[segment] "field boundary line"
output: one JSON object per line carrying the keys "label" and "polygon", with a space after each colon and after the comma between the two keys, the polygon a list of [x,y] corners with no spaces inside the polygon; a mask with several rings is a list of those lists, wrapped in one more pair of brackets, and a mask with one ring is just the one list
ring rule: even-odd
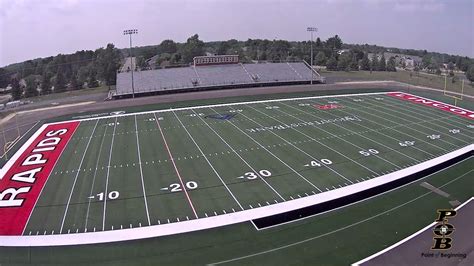
{"label": "field boundary line", "polygon": [[184,183],[180,173],[176,165],[175,161],[168,145],[165,137],[157,117],[156,118],[156,114],[154,114],[156,123],[158,126],[166,148],[171,161],[181,184],[182,189],[185,194],[191,208],[197,220],[199,218],[196,211],[191,199],[188,193],[186,185]]}
{"label": "field boundary line", "polygon": [[[436,222],[432,222],[418,231],[405,238],[390,246],[368,257],[358,261],[351,264],[353,266],[358,266],[368,261],[372,260],[372,259],[381,255],[401,245],[415,237],[419,235],[425,231],[430,228],[432,228],[438,223]],[[469,203],[474,200],[474,197],[471,197],[463,203],[455,208],[454,210],[457,211]],[[435,192],[430,192],[433,193]]]}
{"label": "field boundary line", "polygon": [[[244,105],[256,103],[279,102],[300,100],[307,99],[327,98],[342,97],[348,97],[370,95],[378,95],[385,94],[388,92],[375,92],[371,93],[364,93],[346,94],[334,95],[312,96],[301,97],[289,98],[280,98],[276,99],[264,100],[249,101],[228,103],[221,104],[203,105],[184,107],[155,110],[138,112],[127,113],[110,115],[106,116],[67,120],[50,123],[48,124],[57,124],[76,121],[86,121],[98,119],[105,119],[115,117],[123,117],[135,115],[140,115],[154,113],[162,113],[174,111],[183,111],[195,109],[203,109],[208,108],[229,106]],[[393,92],[398,92],[397,90]]]}
{"label": "field boundary line", "polygon": [[148,206],[146,193],[145,189],[143,173],[141,157],[140,150],[140,146],[138,130],[136,114],[134,117],[135,125],[135,129],[137,145],[137,150],[139,163],[139,167],[141,179],[141,184],[144,200],[147,217],[148,224],[151,225],[150,217],[149,212]]}
{"label": "field boundary line", "polygon": [[80,170],[82,167],[83,162],[88,150],[90,143],[92,139],[93,134],[94,134],[97,127],[99,121],[98,120],[95,124],[95,125],[91,134],[91,136],[88,141],[83,154],[74,179],[73,183],[68,199],[62,220],[60,229],[59,233],[62,234],[63,229],[69,206],[75,187],[78,177],[80,173]]}
{"label": "field boundary line", "polygon": [[293,200],[238,212],[179,222],[128,229],[93,232],[74,234],[27,236],[0,236],[0,245],[16,247],[23,246],[58,246],[103,243],[141,239],[177,234],[219,227],[248,221],[306,207],[325,202],[365,190],[397,180],[432,167],[441,163],[472,152],[474,149],[474,143],[458,150],[454,151],[407,168],[378,177],[337,189]]}

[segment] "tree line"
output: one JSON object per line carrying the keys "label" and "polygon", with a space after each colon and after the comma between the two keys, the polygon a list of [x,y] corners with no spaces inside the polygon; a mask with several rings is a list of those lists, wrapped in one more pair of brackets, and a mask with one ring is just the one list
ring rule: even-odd
{"label": "tree line", "polygon": [[[0,68],[0,88],[5,88],[9,83],[12,88],[12,94],[14,99],[79,89],[96,87],[102,84],[110,86],[116,84],[116,74],[125,58],[130,56],[128,48],[118,49],[113,44],[109,44],[104,48],[99,48],[94,51],[88,50],[65,55],[61,54],[45,58],[34,59]],[[164,40],[158,45],[138,47],[133,47],[133,54],[136,58],[136,70],[141,70],[191,64],[194,56],[200,56],[207,53],[216,54],[237,54],[242,62],[261,61],[297,61],[304,60],[311,63],[310,51],[311,47],[311,41],[289,41],[283,40],[249,39],[245,41],[234,40],[205,42],[199,39],[199,34],[188,37],[187,42],[181,43],[170,40]],[[355,71],[359,70],[378,71],[396,71],[396,63],[394,58],[385,58],[384,52],[388,51],[422,57],[422,63],[414,70],[425,69],[434,73],[438,73],[441,64],[446,63],[451,71],[455,68],[465,72],[470,81],[474,80],[474,60],[467,57],[429,52],[425,50],[420,50],[389,48],[373,45],[346,44],[336,35],[325,40],[318,38],[313,42],[314,57],[313,61],[315,65],[324,66],[329,70],[338,71]]]}

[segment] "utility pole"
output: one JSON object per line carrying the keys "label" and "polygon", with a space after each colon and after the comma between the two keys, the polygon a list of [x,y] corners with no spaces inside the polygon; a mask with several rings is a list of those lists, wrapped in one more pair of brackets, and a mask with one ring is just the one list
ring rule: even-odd
{"label": "utility pole", "polygon": [[132,47],[132,34],[138,34],[138,30],[136,29],[132,29],[130,30],[125,30],[123,31],[123,35],[129,35],[130,43],[130,58],[131,70],[132,88],[132,97],[135,98],[134,82],[134,78],[133,74],[134,70],[133,64]]}
{"label": "utility pole", "polygon": [[310,32],[311,38],[311,84],[313,84],[314,71],[313,64],[313,32],[317,32],[319,30],[315,27],[307,27],[307,31]]}

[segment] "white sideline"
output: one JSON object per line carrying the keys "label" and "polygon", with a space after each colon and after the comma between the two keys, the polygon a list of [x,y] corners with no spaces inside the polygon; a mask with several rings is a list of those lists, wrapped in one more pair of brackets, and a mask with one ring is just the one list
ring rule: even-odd
{"label": "white sideline", "polygon": [[[388,247],[366,258],[359,261],[353,263],[352,266],[358,266],[368,261],[372,260],[372,259],[397,247],[415,237],[430,228],[433,228],[437,223],[438,222],[433,222],[416,232],[411,235]],[[474,200],[474,197],[472,197],[454,209],[456,211],[460,209],[466,205],[473,200]]]}
{"label": "white sideline", "polygon": [[418,172],[466,153],[474,151],[474,143],[444,155],[410,167],[359,183],[354,184],[334,190],[329,191],[310,196],[267,206],[221,215],[180,222],[128,229],[96,232],[56,235],[24,236],[0,236],[0,246],[9,246],[13,247],[26,246],[55,246],[74,245],[104,243],[140,239],[170,235],[207,229],[239,223],[306,207],[325,202],[345,196],[396,180]]}
{"label": "white sideline", "polygon": [[[321,203],[368,189],[372,187],[405,177],[461,155],[474,150],[474,143],[457,150],[404,169],[348,186],[306,197],[271,205],[238,212],[186,221],[129,229],[58,235],[22,236],[0,236],[0,246],[58,246],[103,243],[148,238],[195,231],[244,222]],[[25,142],[0,171],[0,181],[13,164],[47,126],[53,124],[60,124],[75,121],[77,122],[154,113],[158,113],[216,107],[243,105],[257,103],[281,102],[321,98],[345,97],[386,94],[389,92],[377,92],[373,93],[367,93],[303,97],[253,101],[187,107],[122,114],[64,121],[44,124]]]}

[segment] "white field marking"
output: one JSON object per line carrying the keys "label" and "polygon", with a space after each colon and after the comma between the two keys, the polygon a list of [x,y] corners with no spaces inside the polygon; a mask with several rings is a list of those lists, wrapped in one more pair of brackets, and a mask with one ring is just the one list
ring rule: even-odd
{"label": "white field marking", "polygon": [[[236,261],[253,257],[265,254],[295,246],[318,239],[327,236],[337,233],[356,226],[363,223],[367,222],[403,207],[424,197],[428,195],[434,193],[430,191],[394,207],[367,218],[350,224],[328,232],[299,241],[293,243],[278,247],[247,255],[226,260],[208,264],[206,265],[218,265]],[[452,183],[465,176],[467,174],[464,174],[452,180],[451,180],[439,187],[440,188]]]}
{"label": "white field marking", "polygon": [[219,179],[229,193],[237,204],[238,204],[242,211],[244,209],[241,204],[237,199],[225,182],[223,180],[219,173],[217,171],[208,159],[207,157],[202,150],[188,130],[182,122],[174,111],[173,112],[173,113],[181,125],[200,152],[208,164]]}
{"label": "white field marking", "polygon": [[[430,228],[433,228],[437,223],[438,222],[433,222],[416,232],[409,236],[390,246],[366,258],[359,261],[353,263],[352,266],[358,266],[368,261],[372,260],[372,259],[381,255],[399,246],[415,237],[419,235]],[[471,198],[467,200],[453,210],[457,211],[469,203],[474,200],[474,197],[471,197]]]}
{"label": "white field marking", "polygon": [[18,159],[23,153],[36,139],[44,130],[48,125],[49,124],[43,124],[17,151],[6,163],[0,170],[0,180],[2,180],[5,175],[12,166]]}
{"label": "white field marking", "polygon": [[[139,166],[141,181],[142,190],[143,194],[144,201],[147,217],[148,225],[151,225],[150,217],[149,212],[148,206],[146,193],[145,189],[144,180],[143,174],[141,157],[140,150],[140,144],[139,140],[137,122],[136,115],[134,116],[135,124],[136,137],[137,145],[137,151],[138,157],[139,163],[138,161]],[[108,196],[107,194],[106,197]]]}
{"label": "white field marking", "polygon": [[[298,132],[308,138],[331,150],[349,160],[356,164],[373,173],[379,175],[376,172],[354,160],[347,156],[342,153],[339,152],[325,144],[319,141],[299,130],[293,127],[292,129],[296,130]],[[305,121],[301,119],[288,113],[281,110],[281,107],[278,111],[297,119],[301,121]],[[332,133],[321,128],[317,128],[319,129],[334,137],[340,138],[341,139],[345,141],[345,140],[333,134]],[[286,124],[262,112],[260,112],[267,116],[279,122],[279,123]],[[353,143],[349,142],[348,141],[349,144],[354,145]],[[248,107],[250,107],[258,111],[258,110],[250,106]],[[313,127],[317,127],[314,124]],[[356,147],[361,148],[359,147],[355,145]]]}
{"label": "white field marking", "polygon": [[[446,151],[446,150],[423,139],[421,139],[407,133],[394,129],[392,130],[395,131],[403,135],[408,136],[408,138],[416,139],[417,140],[423,142],[436,148],[442,151]],[[370,112],[367,112],[362,110],[358,110],[354,108],[353,110],[367,114],[396,124],[397,123],[391,120],[375,114]],[[411,147],[431,156],[435,156],[435,155],[429,152],[423,150],[415,146],[411,146]],[[414,131],[416,131],[420,133],[424,136],[429,135],[425,132],[422,132],[412,127],[410,129]],[[373,120],[365,118],[366,120],[378,125],[382,125],[381,124]],[[391,114],[389,114],[379,110],[379,112],[389,115]],[[349,113],[342,110],[341,111],[342,112],[347,113]],[[396,139],[397,138],[391,137],[392,139]],[[411,121],[409,120],[403,119],[406,121]],[[401,141],[403,140],[399,140],[397,141]],[[402,119],[404,118],[399,118]]]}
{"label": "white field marking", "polygon": [[164,142],[166,148],[170,159],[181,184],[181,186],[191,208],[197,220],[199,218],[192,202],[185,185],[183,181],[179,171],[177,167],[172,154],[170,150],[163,132],[158,119],[157,120],[156,113],[154,114],[156,122],[158,126],[159,130]]}
{"label": "white field marking", "polygon": [[[15,154],[7,163],[7,164],[11,162],[11,164],[7,167],[11,167],[11,166],[22,154],[29,146],[41,133],[48,125],[42,125],[28,140]],[[49,175],[48,178],[45,183],[41,190],[37,199],[33,206],[32,211],[31,211],[23,229],[22,234],[23,235],[24,234],[30,219],[36,207],[36,205],[38,201],[41,196],[44,189],[46,187],[49,180]],[[66,149],[66,145],[60,153],[58,158],[53,166],[53,170],[55,169],[57,164],[63,153]],[[1,173],[5,168],[5,167],[0,170],[0,180],[1,180],[4,175],[9,169],[6,169],[4,173]],[[78,127],[79,129],[80,123],[74,130],[71,135],[72,136],[74,135],[75,131]],[[69,142],[65,144],[67,145]]]}
{"label": "white field marking", "polygon": [[[272,156],[279,161],[298,176],[313,187],[322,192],[322,190],[311,182],[305,177],[300,173],[293,168],[277,156],[274,154],[263,145],[237,126],[229,120],[226,121],[229,123],[253,141]],[[268,131],[270,132],[287,143],[291,145],[295,148],[301,152],[305,153],[307,156],[311,157],[303,151],[297,147],[295,146],[290,142],[278,135],[272,131]],[[256,122],[244,114],[242,113],[243,116],[252,121],[260,126],[262,126],[262,125]],[[335,171],[332,171],[337,174],[343,178],[346,178]],[[212,110],[216,113],[218,113],[215,109],[211,108],[210,109]]]}
{"label": "white field marking", "polygon": [[340,95],[336,95],[314,96],[307,97],[285,98],[266,100],[239,102],[220,104],[208,105],[194,106],[178,108],[157,110],[151,111],[147,111],[131,113],[119,114],[107,116],[79,119],[74,119],[70,120],[51,123],[45,125],[54,124],[58,124],[75,121],[87,121],[91,120],[112,118],[123,117],[146,114],[155,113],[161,113],[170,112],[171,110],[178,111],[182,111],[189,110],[210,108],[214,107],[233,106],[244,105],[256,103],[262,103],[279,102],[299,100],[312,99],[324,98],[347,97],[359,96],[368,95],[381,95],[389,92],[376,92],[372,93],[346,94]]}
{"label": "white field marking", "polygon": [[[463,123],[470,120],[466,120],[462,117],[455,115],[457,116],[452,116],[452,113],[448,113],[440,109],[434,108],[430,108],[435,110],[438,111],[434,114],[439,114],[439,117],[443,117],[442,114],[451,114],[451,116],[445,117],[443,118],[455,118],[455,120],[451,120],[448,122],[443,120],[445,124],[447,124],[451,126],[454,126],[450,122],[456,122],[454,123],[465,124]],[[415,109],[420,110],[427,114],[427,117],[429,112],[428,108],[424,108],[422,107],[427,107],[422,105],[414,104],[411,102],[407,101],[403,101],[402,104],[394,104],[397,106],[405,106],[410,108],[411,109]],[[397,101],[397,98],[393,97],[388,98],[393,101],[390,102],[395,102],[396,99]],[[417,96],[415,97],[422,98],[427,100],[434,101],[423,97]],[[466,109],[458,107],[454,107],[457,109],[466,110]],[[443,103],[444,104],[450,106],[452,106],[451,105]],[[407,94],[413,96],[415,95],[409,94]],[[412,112],[416,112],[415,110]],[[435,101],[438,102],[440,101]]]}
{"label": "white field marking", "polygon": [[[79,165],[77,169],[78,169],[75,176],[72,187],[70,191],[70,192],[66,206],[62,220],[60,229],[59,233],[62,234],[63,229],[65,220],[67,215],[68,209],[75,187],[80,171],[81,168],[89,146],[92,139],[93,138],[89,138],[85,149],[83,154]],[[96,128],[99,121],[99,119],[95,124],[93,130],[91,134],[91,137],[95,132]]]}
{"label": "white field marking", "polygon": [[108,183],[110,171],[110,166],[112,155],[113,145],[115,134],[117,122],[118,117],[115,118],[114,126],[111,143],[110,148],[108,163],[107,171],[106,176],[105,192],[104,195],[107,195],[104,198],[103,219],[102,224],[102,231],[105,231],[106,210],[107,197],[108,193]]}
{"label": "white field marking", "polygon": [[[352,183],[352,182],[343,175],[338,172],[330,167],[326,164],[322,162],[318,159],[314,157],[298,147],[294,145],[294,144],[272,131],[267,131],[270,132],[276,136],[290,145],[310,158],[315,161],[316,161],[329,170],[345,180]],[[277,119],[267,115],[267,114],[260,111],[250,106],[247,106],[273,119],[278,122],[286,125],[286,124]],[[260,126],[263,127],[263,125],[259,123],[242,113],[243,117],[244,116],[251,121]],[[323,191],[313,184],[303,176],[301,175],[302,178],[310,184],[321,192]],[[276,109],[280,111],[281,108]],[[270,154],[271,152],[267,150]],[[276,157],[275,154],[274,157]]]}
{"label": "white field marking", "polygon": [[[8,152],[19,142],[20,142],[22,138],[30,132],[40,121],[38,121],[30,128],[13,143],[10,146],[0,157],[1,160],[5,155]],[[25,125],[29,125],[27,124],[24,124],[19,126],[19,128],[20,128]],[[3,133],[10,129],[5,130],[4,128]],[[31,124],[30,122],[29,124]],[[0,178],[1,180],[1,176]]]}
{"label": "white field marking", "polygon": [[[399,151],[395,149],[393,149],[386,145],[375,140],[371,139],[367,137],[362,134],[347,128],[343,126],[336,123],[332,123],[335,125],[347,131],[351,132],[351,134],[357,135],[370,141],[402,155],[408,158],[417,162],[421,162],[420,161]],[[316,118],[321,119],[321,118],[313,113],[307,112],[303,110],[284,103],[281,103],[281,104],[294,109],[311,116]],[[355,144],[344,139],[345,138],[337,137],[340,139],[362,150],[366,150],[365,149]],[[401,167],[381,157],[380,158],[388,163],[393,165],[398,168],[402,168]],[[370,131],[371,129],[367,127],[363,126],[365,128],[369,130]],[[379,157],[379,155],[375,155],[373,156]],[[331,114],[332,115],[338,117],[338,116]],[[361,126],[363,125],[357,124]]]}
{"label": "white field marking", "polygon": [[[419,120],[430,123],[430,124],[434,124],[438,127],[448,129],[448,130],[452,129],[452,127],[461,127],[461,125],[454,125],[445,121],[445,119],[450,118],[451,117],[443,117],[443,119],[438,119],[436,124],[429,120],[425,120],[421,118],[416,118]],[[415,109],[408,105],[404,105],[403,107],[407,107],[404,110],[404,111],[415,114],[419,116],[430,118],[431,118],[431,116],[424,114],[422,114],[427,112],[427,110],[423,109],[418,109],[418,105],[415,112],[410,109]],[[402,114],[402,115],[409,116],[409,114],[401,112],[402,111],[397,111],[398,107],[395,107],[394,110],[389,111],[394,112]],[[446,134],[449,136],[462,142],[467,143],[469,143],[461,139],[455,137],[449,134]],[[416,124],[430,130],[434,130],[433,129],[427,126],[423,125],[423,123]],[[370,105],[372,106],[381,107],[385,109],[387,109],[387,107],[383,106],[379,106],[375,104]],[[444,125],[439,125],[440,121],[442,123],[448,124],[450,127],[442,126]],[[472,137],[463,133],[461,133],[461,134],[470,138],[472,138]],[[411,121],[408,119],[403,119],[405,118],[397,117],[406,121]],[[385,113],[387,113],[380,110],[379,109],[380,112]],[[422,132],[414,129],[413,130],[420,132]],[[391,114],[391,116],[396,116],[392,114]]]}
{"label": "white field marking", "polygon": [[[410,138],[413,138],[418,140],[419,141],[428,143],[429,145],[433,145],[434,147],[444,151],[444,149],[418,138],[403,132],[396,129],[392,129],[392,130],[397,132]],[[355,108],[349,108],[354,110],[357,112],[361,112],[380,118],[395,124],[399,124],[389,119],[384,118],[371,113],[366,112],[362,110],[358,110]],[[379,134],[395,140],[398,142],[396,143],[403,141],[399,139],[387,134],[380,132],[376,132],[379,133]],[[410,146],[413,148],[421,152],[429,155],[430,156],[435,156],[435,155],[431,153],[419,148],[415,146]],[[378,125],[383,125],[379,123],[367,118],[368,117],[364,117],[365,120]],[[352,114],[348,112],[341,109],[336,110],[346,114]],[[361,124],[358,124],[362,127],[365,128],[370,129],[370,128]],[[413,160],[417,161],[416,159],[412,158]],[[407,155],[404,156],[407,156],[411,158],[411,157]],[[330,114],[333,115],[335,114]]]}
{"label": "white field marking", "polygon": [[[246,160],[242,158],[240,154],[229,144],[206,122],[202,117],[198,116],[207,126],[210,130],[214,132],[227,146],[229,148],[234,152],[234,154],[238,156],[264,183],[277,195],[284,201],[286,201],[285,200],[278,191],[274,188],[260,175],[259,171],[255,170]],[[194,110],[191,111],[195,112]]]}

